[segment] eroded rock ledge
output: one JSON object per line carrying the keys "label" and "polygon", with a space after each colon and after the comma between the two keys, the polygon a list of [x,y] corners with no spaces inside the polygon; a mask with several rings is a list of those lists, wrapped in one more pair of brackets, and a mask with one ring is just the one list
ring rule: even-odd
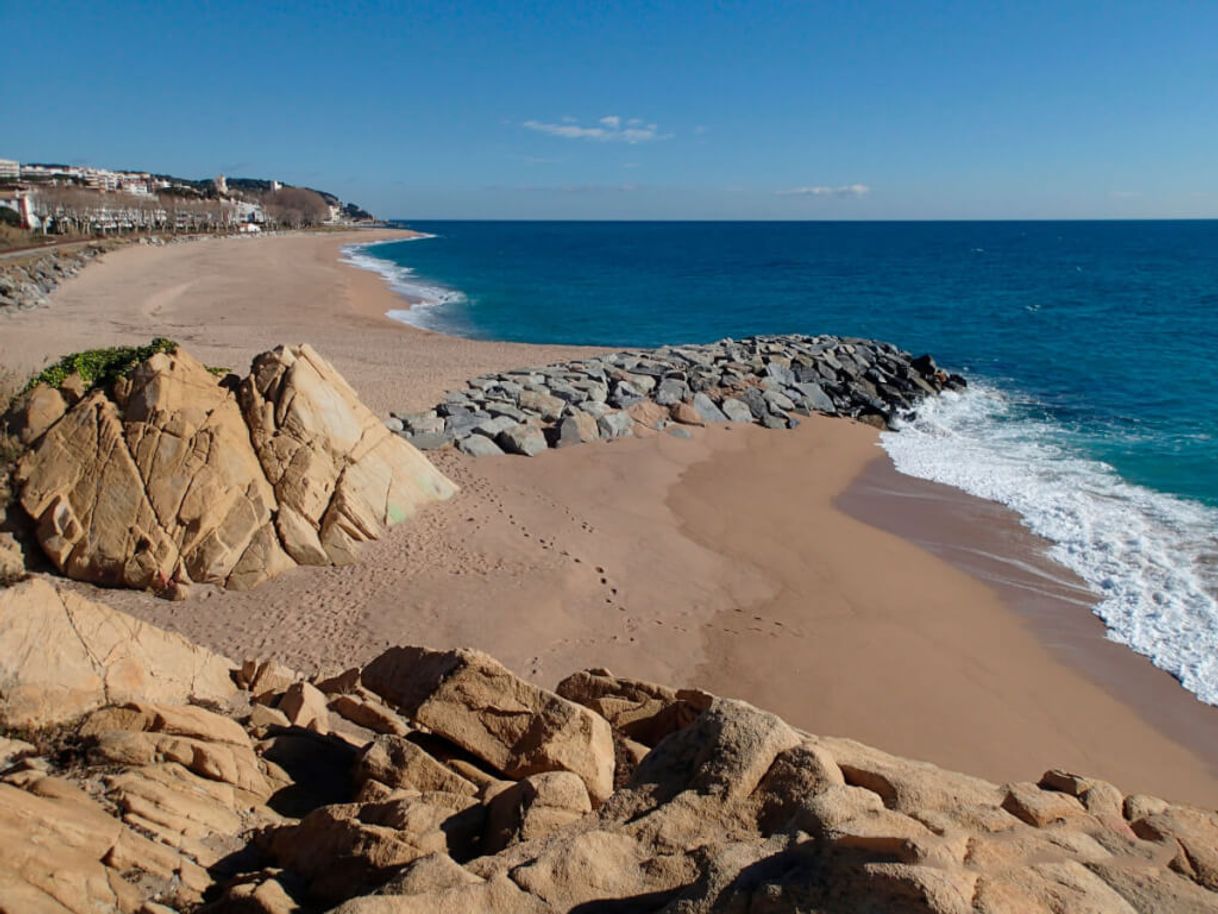
{"label": "eroded rock ledge", "polygon": [[[16,669],[10,659],[37,651],[30,628],[8,624],[38,602],[52,637],[64,618],[51,587],[31,580],[0,594],[0,811],[0,909],[28,912],[341,912],[345,914],[434,914],[438,912],[773,912],[921,914],[1113,914],[1218,911],[1218,814],[1142,795],[1073,772],[1048,771],[1035,781],[998,785],[840,739],[811,735],[741,701],[612,676],[605,669],[575,673],[551,692],[525,682],[479,651],[394,647],[363,668],[309,681],[273,661],[248,661],[233,672],[232,694],[193,695],[102,691],[110,661],[85,630],[78,636],[93,667],[73,677],[84,716],[53,731],[32,729],[31,667]],[[128,625],[114,609],[94,607],[104,632]],[[7,702],[13,685],[22,687],[23,705]],[[88,700],[89,672],[99,685]]]}
{"label": "eroded rock ledge", "polygon": [[670,346],[652,350],[638,350],[473,378],[463,390],[451,391],[433,411],[392,414],[389,426],[424,451],[452,444],[474,457],[509,453],[532,456],[554,447],[654,433],[664,428],[730,422],[756,423],[772,429],[791,428],[811,413],[846,416],[884,428],[924,397],[965,387],[964,378],[941,371],[929,355],[915,357],[886,342],[845,337],[788,335],[723,340],[707,345]]}
{"label": "eroded rock ledge", "polygon": [[170,589],[194,582],[246,589],[299,564],[352,563],[359,545],[413,514],[423,503],[449,497],[456,488],[408,443],[388,432],[333,367],[307,345],[279,348],[255,357],[249,376],[222,380],[182,349],[155,354],[106,388],[87,389],[76,376],[57,388],[41,386],[30,392],[20,417],[18,435],[29,446],[16,471],[17,501],[34,522],[36,541],[55,566],[69,577],[102,585]]}

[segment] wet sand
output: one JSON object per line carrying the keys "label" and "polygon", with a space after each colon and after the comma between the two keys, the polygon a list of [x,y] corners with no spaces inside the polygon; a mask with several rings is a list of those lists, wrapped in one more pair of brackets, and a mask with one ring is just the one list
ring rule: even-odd
{"label": "wet sand", "polygon": [[[274,655],[305,670],[332,669],[368,659],[390,643],[479,646],[544,685],[587,665],[744,698],[814,732],[849,736],[894,752],[997,780],[1035,779],[1048,767],[1065,767],[1113,780],[1124,788],[1212,806],[1218,804],[1214,713],[1169,680],[1144,702],[1134,695],[1148,662],[1099,638],[1069,638],[1051,626],[1092,618],[1059,568],[1039,624],[1005,577],[960,557],[994,521],[961,515],[951,506],[976,499],[924,497],[916,481],[891,473],[877,489],[873,468],[884,459],[873,428],[817,416],[790,433],[729,425],[697,430],[690,441],[666,435],[547,452],[537,458],[470,459],[449,451],[434,458],[463,490],[370,546],[355,567],[298,569],[247,594],[200,589],[184,603],[165,603],[137,593],[86,591],[237,658]],[[394,323],[382,315],[402,304],[376,275],[338,263],[341,236],[298,236],[119,251],[56,291],[49,309],[21,314],[0,326],[0,364],[15,366],[87,345],[173,336],[211,363],[243,368],[254,353],[280,342],[310,341],[380,411],[423,408],[474,373],[553,361],[590,350],[458,340]],[[1000,538],[982,549],[1006,560],[1025,554]],[[917,520],[910,528],[890,527],[904,516]]]}

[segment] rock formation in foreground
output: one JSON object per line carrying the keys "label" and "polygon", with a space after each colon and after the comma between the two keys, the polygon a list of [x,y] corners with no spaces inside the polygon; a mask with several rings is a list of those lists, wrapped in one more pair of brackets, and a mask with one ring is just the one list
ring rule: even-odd
{"label": "rock formation in foreground", "polygon": [[[275,662],[246,662],[225,682],[215,674],[233,664],[104,607],[61,594],[41,580],[0,591],[0,897],[0,910],[30,914],[96,911],[390,914],[605,912],[875,914],[1115,914],[1218,911],[1218,814],[1141,795],[1078,774],[1051,770],[1035,782],[999,785],[887,754],[852,741],[807,734],[743,702],[616,677],[601,669],[573,674],[552,693],[527,683],[479,651],[395,647],[362,668],[310,682]],[[35,661],[56,643],[54,677]]]}
{"label": "rock formation in foreground", "polygon": [[722,340],[714,343],[629,351],[473,378],[463,390],[451,391],[434,410],[391,415],[390,427],[424,451],[452,444],[473,457],[506,453],[534,456],[547,450],[597,440],[649,435],[667,427],[681,435],[681,426],[734,422],[758,424],[771,429],[792,428],[812,413],[851,417],[884,429],[925,397],[966,387],[964,378],[940,370],[929,355],[915,357],[886,342],[829,336],[784,335]]}
{"label": "rock formation in foreground", "polygon": [[30,447],[16,469],[17,501],[32,520],[37,541],[52,563],[68,577],[103,585],[161,589],[197,582],[238,589],[251,587],[297,564],[342,564],[354,561],[357,549],[428,502],[449,497],[456,488],[410,444],[388,432],[333,367],[307,345],[279,348],[256,357],[247,378],[221,380],[182,349],[156,353],[111,383],[90,389],[77,374],[57,388],[40,384],[29,393],[15,425],[22,441]]}

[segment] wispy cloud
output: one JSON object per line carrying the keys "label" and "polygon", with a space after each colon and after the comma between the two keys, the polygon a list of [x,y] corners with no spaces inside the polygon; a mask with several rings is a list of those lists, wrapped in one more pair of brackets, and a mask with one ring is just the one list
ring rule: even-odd
{"label": "wispy cloud", "polygon": [[639,185],[630,183],[620,184],[579,184],[557,185],[518,185],[514,186],[490,185],[484,188],[488,191],[505,192],[517,192],[555,194],[593,194],[616,193],[631,193],[640,189]]}
{"label": "wispy cloud", "polygon": [[672,134],[661,134],[658,124],[644,121],[638,118],[625,119],[616,115],[607,115],[590,125],[582,125],[573,118],[565,117],[558,122],[546,122],[535,120],[524,121],[522,126],[530,130],[567,139],[577,139],[601,142],[620,142],[630,144],[636,144],[671,138]]}
{"label": "wispy cloud", "polygon": [[865,184],[858,183],[849,185],[831,186],[821,185],[805,186],[776,191],[776,195],[785,196],[842,197],[862,197],[870,194],[870,187]]}

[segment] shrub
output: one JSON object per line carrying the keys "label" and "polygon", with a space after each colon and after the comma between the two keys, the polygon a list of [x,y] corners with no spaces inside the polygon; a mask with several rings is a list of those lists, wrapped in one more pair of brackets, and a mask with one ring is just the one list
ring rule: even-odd
{"label": "shrub", "polygon": [[149,345],[138,347],[114,347],[90,350],[67,355],[32,378],[27,385],[28,390],[41,383],[58,388],[71,374],[78,373],[89,388],[107,385],[129,373],[135,366],[158,353],[170,353],[176,351],[178,345],[175,341],[163,338],[155,338]]}

